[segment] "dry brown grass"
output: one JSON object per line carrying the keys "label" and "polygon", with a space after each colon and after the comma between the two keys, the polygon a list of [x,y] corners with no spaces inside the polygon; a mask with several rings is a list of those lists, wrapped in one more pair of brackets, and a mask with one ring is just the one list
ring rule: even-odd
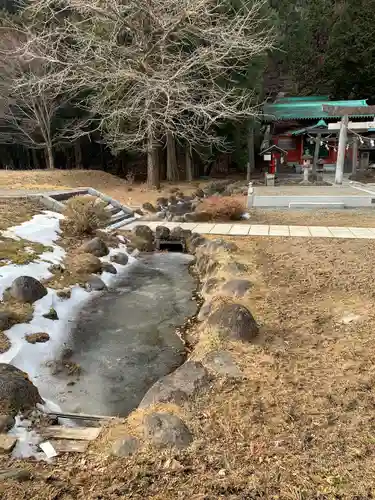
{"label": "dry brown grass", "polygon": [[139,206],[146,202],[155,203],[157,198],[163,196],[169,196],[172,189],[181,191],[187,194],[191,194],[198,186],[199,182],[188,183],[184,182],[178,183],[163,183],[161,190],[149,190],[145,184],[128,184],[125,180],[113,175],[97,170],[56,170],[51,172],[44,170],[30,170],[28,171],[0,171],[0,188],[14,190],[34,190],[32,191],[71,189],[81,187],[91,187],[107,194],[111,196],[122,203],[134,206]]}
{"label": "dry brown grass", "polygon": [[370,227],[375,228],[375,210],[370,208],[368,209],[352,209],[338,210],[326,209],[306,210],[274,209],[262,209],[258,208],[249,210],[250,215],[250,219],[242,222],[248,224],[286,225],[300,225],[342,227]]}
{"label": "dry brown grass", "polygon": [[[373,279],[375,271],[375,247],[370,240],[271,238],[237,238],[240,249],[231,259],[247,262],[246,277],[255,283],[249,294],[240,301],[251,310],[262,328],[256,344],[226,344],[247,378],[240,380],[218,379],[207,392],[183,409],[187,424],[196,437],[193,446],[182,452],[153,452],[148,449],[132,458],[120,460],[104,457],[98,449],[85,457],[83,466],[81,457],[59,457],[54,465],[26,464],[35,474],[34,481],[27,483],[3,482],[3,500],[63,498],[108,498],[174,500],[260,499],[297,500],[365,499],[374,497],[375,451],[374,403],[375,399],[375,343],[373,337],[375,294]],[[183,467],[172,471],[166,464],[171,456]],[[10,458],[3,457],[0,462],[3,469],[11,464]],[[45,481],[46,475],[54,480]]]}
{"label": "dry brown grass", "polygon": [[61,228],[66,235],[71,236],[79,236],[92,235],[99,229],[103,228],[110,219],[110,213],[105,210],[105,203],[92,196],[75,196],[67,201],[64,212],[65,217],[60,224]]}
{"label": "dry brown grass", "polygon": [[[7,301],[0,301],[0,312],[10,313],[8,325],[8,328],[16,324],[21,323],[27,323],[31,321],[33,312],[33,306],[30,304],[22,304],[11,298],[7,298]],[[9,350],[11,346],[11,342],[7,336],[4,332],[0,330],[0,354],[5,352]]]}
{"label": "dry brown grass", "polygon": [[0,230],[3,230],[31,219],[35,215],[46,208],[34,200],[18,199],[0,199]]}
{"label": "dry brown grass", "polygon": [[9,339],[6,334],[2,331],[0,331],[0,354],[1,354],[9,350],[11,346],[10,340]]}

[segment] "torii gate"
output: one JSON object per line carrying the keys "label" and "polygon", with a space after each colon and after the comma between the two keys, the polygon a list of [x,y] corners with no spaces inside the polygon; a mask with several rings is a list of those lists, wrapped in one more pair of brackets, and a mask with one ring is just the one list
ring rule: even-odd
{"label": "torii gate", "polygon": [[[347,140],[348,130],[349,116],[368,116],[375,115],[375,106],[365,106],[355,107],[343,106],[323,105],[323,111],[332,117],[342,117],[340,131],[335,176],[335,184],[342,185],[344,167],[345,155]],[[358,146],[358,142],[355,140],[353,155],[357,156]]]}

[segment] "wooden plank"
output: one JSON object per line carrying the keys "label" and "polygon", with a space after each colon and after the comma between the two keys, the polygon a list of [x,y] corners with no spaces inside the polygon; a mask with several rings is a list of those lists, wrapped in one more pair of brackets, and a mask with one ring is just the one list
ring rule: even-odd
{"label": "wooden plank", "polygon": [[15,446],[17,442],[17,438],[14,437],[7,434],[0,434],[0,453],[10,453],[13,449]]}
{"label": "wooden plank", "polygon": [[64,439],[83,440],[88,441],[95,440],[99,435],[102,429],[102,428],[93,427],[77,428],[71,428],[59,426],[51,426],[41,430],[42,436],[46,438]]}
{"label": "wooden plank", "polygon": [[345,106],[323,105],[323,111],[327,113],[329,116],[338,117],[342,117],[347,115],[352,116],[368,116],[375,115],[375,106]]}
{"label": "wooden plank", "polygon": [[89,445],[89,441],[67,440],[49,440],[54,449],[59,453],[84,453],[87,449]]}
{"label": "wooden plank", "polygon": [[107,416],[88,414],[79,413],[63,412],[58,412],[49,411],[45,412],[46,415],[64,418],[74,419],[81,420],[114,420],[118,417],[111,416]]}

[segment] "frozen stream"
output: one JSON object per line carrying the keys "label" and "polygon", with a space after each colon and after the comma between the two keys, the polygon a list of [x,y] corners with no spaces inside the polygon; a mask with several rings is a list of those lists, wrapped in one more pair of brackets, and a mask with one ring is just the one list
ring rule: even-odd
{"label": "frozen stream", "polygon": [[[146,255],[126,268],[124,272],[116,277],[111,291],[96,296],[84,305],[74,322],[64,346],[74,351],[71,360],[81,366],[82,374],[78,376],[52,375],[50,369],[42,365],[33,378],[42,396],[57,403],[63,410],[106,415],[126,415],[137,406],[147,390],[156,380],[172,371],[184,361],[184,351],[182,343],[175,333],[175,327],[182,324],[185,318],[195,313],[197,306],[191,297],[195,284],[187,269],[192,257],[184,254],[170,253]],[[18,365],[17,355],[13,364]]]}

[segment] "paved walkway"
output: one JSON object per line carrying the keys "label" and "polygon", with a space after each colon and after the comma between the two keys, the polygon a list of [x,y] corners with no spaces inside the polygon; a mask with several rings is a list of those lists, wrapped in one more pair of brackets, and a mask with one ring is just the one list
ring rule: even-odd
{"label": "paved walkway", "polygon": [[162,225],[171,229],[177,227],[188,229],[201,234],[244,236],[267,236],[300,237],[348,238],[371,239],[375,239],[375,228],[334,227],[312,226],[295,226],[273,225],[254,225],[243,223],[226,224],[222,223],[217,224],[211,223],[190,223],[162,222],[164,221],[155,222],[141,221],[141,220],[121,227],[121,230],[130,230],[139,225],[148,225],[153,231],[158,226]]}

